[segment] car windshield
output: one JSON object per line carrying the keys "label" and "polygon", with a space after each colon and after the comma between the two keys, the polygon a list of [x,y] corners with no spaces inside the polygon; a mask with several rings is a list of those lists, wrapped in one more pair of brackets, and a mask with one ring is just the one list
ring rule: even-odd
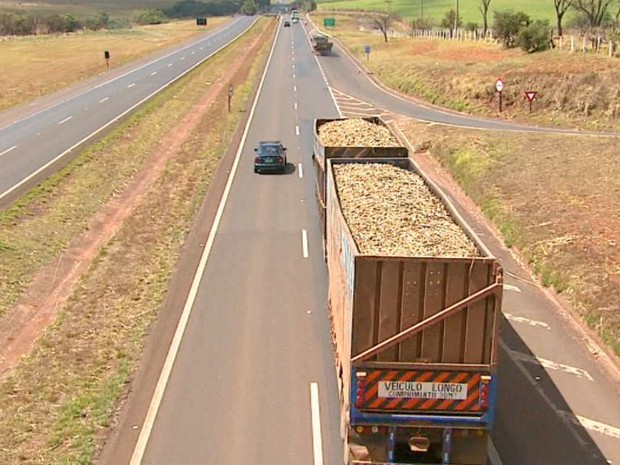
{"label": "car windshield", "polygon": [[279,147],[275,145],[263,145],[261,149],[262,154],[265,155],[277,155],[281,152],[280,151]]}

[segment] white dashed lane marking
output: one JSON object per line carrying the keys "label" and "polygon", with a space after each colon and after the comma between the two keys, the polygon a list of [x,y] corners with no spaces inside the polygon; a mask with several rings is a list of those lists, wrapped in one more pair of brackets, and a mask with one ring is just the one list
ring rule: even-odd
{"label": "white dashed lane marking", "polygon": [[524,317],[514,316],[507,313],[503,313],[507,320],[525,324],[535,327],[541,327],[545,329],[550,330],[551,328],[548,324],[540,321],[529,319]]}
{"label": "white dashed lane marking", "polygon": [[15,145],[0,153],[0,157],[5,155],[17,148],[17,145]]}
{"label": "white dashed lane marking", "polygon": [[559,363],[549,360],[532,356],[515,351],[510,351],[515,359],[530,364],[539,365],[546,369],[564,372],[578,377],[584,379],[588,379],[589,381],[593,381],[593,379],[589,372],[583,369]]}

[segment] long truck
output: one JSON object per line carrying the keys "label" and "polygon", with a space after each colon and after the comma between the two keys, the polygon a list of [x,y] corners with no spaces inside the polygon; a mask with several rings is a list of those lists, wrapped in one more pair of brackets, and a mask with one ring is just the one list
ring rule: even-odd
{"label": "long truck", "polygon": [[311,41],[313,53],[318,54],[322,56],[330,55],[332,51],[333,46],[333,42],[331,41],[329,37],[323,34],[316,34],[311,37]]}
{"label": "long truck", "polygon": [[[326,176],[328,160],[336,158],[362,159],[369,158],[407,158],[409,154],[408,150],[400,140],[398,145],[386,147],[375,147],[359,145],[352,145],[346,146],[325,144],[320,135],[322,126],[336,122],[344,122],[349,118],[320,118],[314,120],[313,141],[313,158],[315,169],[316,192],[321,228],[323,232],[324,249],[325,253],[326,223]],[[374,125],[388,129],[393,137],[398,140],[397,136],[380,117],[365,117],[359,119]]]}
{"label": "long truck", "polygon": [[[341,431],[344,441],[344,462],[348,465],[416,464],[421,463],[482,465],[487,463],[487,445],[494,415],[497,384],[498,326],[502,293],[502,270],[500,265],[447,200],[408,158],[348,159],[326,157],[326,235],[329,282],[328,302],[341,408]],[[480,252],[471,257],[395,256],[361,252],[343,213],[334,171],[340,164],[389,164],[419,175],[432,193],[443,203],[453,220]]]}

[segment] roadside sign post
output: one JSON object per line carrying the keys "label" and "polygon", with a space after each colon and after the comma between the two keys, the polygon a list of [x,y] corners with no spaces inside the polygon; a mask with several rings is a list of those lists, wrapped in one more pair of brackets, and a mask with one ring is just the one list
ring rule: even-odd
{"label": "roadside sign post", "polygon": [[323,23],[324,27],[335,27],[336,23],[336,22],[335,18],[324,18]]}
{"label": "roadside sign post", "polygon": [[495,84],[496,90],[499,94],[499,112],[502,112],[502,101],[504,86],[504,81],[500,78],[501,79],[497,79]]}
{"label": "roadside sign post", "polygon": [[371,47],[369,45],[365,45],[364,50],[365,55],[366,53],[367,61],[369,61],[369,56],[371,51]]}
{"label": "roadside sign post", "polygon": [[106,66],[109,70],[109,68],[110,52],[107,50],[105,50],[104,53],[104,57],[106,61]]}
{"label": "roadside sign post", "polygon": [[532,104],[535,99],[536,99],[537,95],[537,91],[525,91],[525,97],[528,101],[529,105],[529,113],[533,112],[532,111]]}
{"label": "roadside sign post", "polygon": [[231,110],[231,101],[233,94],[233,87],[231,83],[228,88],[228,111],[230,114]]}

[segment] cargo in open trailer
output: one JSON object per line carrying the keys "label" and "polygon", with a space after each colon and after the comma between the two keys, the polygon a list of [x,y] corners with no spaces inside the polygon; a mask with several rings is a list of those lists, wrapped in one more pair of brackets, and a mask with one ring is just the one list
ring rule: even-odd
{"label": "cargo in open trailer", "polygon": [[315,168],[316,193],[323,237],[325,241],[326,181],[327,160],[337,158],[359,159],[364,158],[407,158],[409,154],[407,149],[384,121],[378,117],[366,117],[364,118],[331,118],[315,119],[314,127],[313,156]]}
{"label": "cargo in open trailer", "polygon": [[332,159],[327,162],[327,259],[329,279],[329,307],[341,405],[341,432],[345,441],[344,457],[347,464],[403,464],[420,463],[484,465],[487,459],[487,443],[493,419],[497,384],[498,322],[501,309],[502,267],[439,191],[420,173],[411,159]]}

